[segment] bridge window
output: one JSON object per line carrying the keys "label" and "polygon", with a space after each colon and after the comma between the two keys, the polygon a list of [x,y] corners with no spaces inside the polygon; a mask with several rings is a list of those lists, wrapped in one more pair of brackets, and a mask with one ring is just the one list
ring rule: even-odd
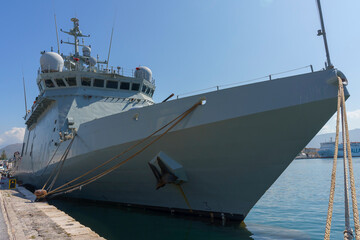
{"label": "bridge window", "polygon": [[151,89],[150,93],[150,97],[152,97],[154,93],[154,89]]}
{"label": "bridge window", "polygon": [[145,86],[147,85],[143,85],[142,90],[142,92],[146,93],[145,92],[147,87]]}
{"label": "bridge window", "polygon": [[149,88],[146,89],[146,94],[149,94],[151,89]]}
{"label": "bridge window", "polygon": [[140,86],[141,85],[137,83],[133,83],[132,86],[131,90],[134,91],[139,91]]}
{"label": "bridge window", "polygon": [[118,82],[116,81],[112,81],[108,80],[106,84],[106,88],[108,88],[117,89],[118,87]]}
{"label": "bridge window", "polygon": [[54,83],[49,79],[46,79],[45,81],[45,85],[47,88],[51,88],[55,87]]}
{"label": "bridge window", "polygon": [[94,85],[94,87],[98,87],[103,88],[104,86],[104,80],[100,79],[94,79],[93,87]]}
{"label": "bridge window", "polygon": [[81,80],[81,85],[84,86],[91,86],[91,79],[90,78],[82,77]]}
{"label": "bridge window", "polygon": [[70,77],[72,78],[67,78],[66,81],[69,86],[76,86],[77,85],[76,82],[76,78],[74,77]]}
{"label": "bridge window", "polygon": [[64,79],[55,79],[55,81],[58,87],[65,87],[66,85],[63,80]]}
{"label": "bridge window", "polygon": [[43,90],[41,83],[38,84],[38,86],[41,93]]}
{"label": "bridge window", "polygon": [[129,90],[130,86],[130,83],[128,82],[121,82],[120,87],[120,89]]}

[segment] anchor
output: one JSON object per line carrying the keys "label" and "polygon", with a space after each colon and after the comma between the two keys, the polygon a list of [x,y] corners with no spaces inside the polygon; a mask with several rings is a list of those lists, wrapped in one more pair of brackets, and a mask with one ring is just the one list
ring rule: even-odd
{"label": "anchor", "polygon": [[157,181],[156,187],[156,191],[157,190],[162,187],[163,187],[167,184],[173,183],[174,184],[179,184],[187,181],[186,173],[185,172],[182,165],[177,162],[162,152],[158,153],[155,158],[149,162],[148,163],[148,164],[154,175]]}
{"label": "anchor", "polygon": [[178,177],[171,173],[169,169],[166,166],[161,160],[158,156],[157,158],[157,162],[161,170],[161,172],[158,170],[156,166],[149,162],[148,163],[157,180],[156,189],[157,190],[162,187],[169,183],[175,183],[175,182],[178,178]]}

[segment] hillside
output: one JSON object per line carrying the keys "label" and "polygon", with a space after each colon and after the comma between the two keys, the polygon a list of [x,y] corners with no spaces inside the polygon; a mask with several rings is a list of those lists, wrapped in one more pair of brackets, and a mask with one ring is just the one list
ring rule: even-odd
{"label": "hillside", "polygon": [[0,155],[4,149],[5,151],[5,152],[8,158],[12,157],[14,153],[14,152],[18,151],[20,152],[22,147],[22,143],[15,143],[17,144],[12,144],[7,146],[0,149]]}

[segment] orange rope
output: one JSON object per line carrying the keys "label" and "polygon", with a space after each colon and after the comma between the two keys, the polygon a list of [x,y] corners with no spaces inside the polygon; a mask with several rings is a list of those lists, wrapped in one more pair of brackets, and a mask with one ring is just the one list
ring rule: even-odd
{"label": "orange rope", "polygon": [[193,212],[190,204],[185,194],[185,193],[182,188],[180,184],[176,184],[176,185],[179,189],[187,205],[189,209],[190,214],[191,213]]}
{"label": "orange rope", "polygon": [[[357,201],[356,196],[355,177],[354,176],[352,158],[351,148],[349,136],[348,122],[347,120],[344,91],[342,82],[340,78],[339,77],[339,81],[342,89],[342,106],[344,113],[345,132],[346,134],[346,145],[348,156],[349,175],[350,177],[350,186],[352,202],[353,212],[353,217],[355,229],[355,238],[356,240],[360,240],[360,225],[358,209]],[[345,149],[345,142],[343,146]]]}
{"label": "orange rope", "polygon": [[[51,173],[47,180],[43,186],[41,190],[43,191],[48,183],[49,183],[50,179],[55,175],[53,174],[59,173],[59,172],[61,169],[61,165],[66,158],[72,145],[76,135],[76,133],[73,137],[73,138],[65,150],[58,163]],[[59,145],[54,154],[52,158],[54,157],[60,145]],[[55,177],[54,176],[53,182],[54,180],[56,181]],[[45,170],[44,172],[41,174],[44,174]],[[50,160],[49,164],[51,162]],[[46,169],[48,166],[47,164],[47,166]],[[60,170],[59,168],[60,166]],[[53,185],[52,183],[51,185]]]}
{"label": "orange rope", "polygon": [[[84,186],[104,176],[113,171],[139,154],[145,150],[151,145],[157,141],[161,138],[166,134],[195,109],[197,106],[201,105],[201,100],[195,104],[189,109],[174,119],[164,126],[136,144],[127,149],[118,155],[114,157],[95,168],[72,180],[53,190],[48,193],[39,197],[44,197],[51,194],[62,192],[75,190],[76,188]],[[64,188],[64,187],[85,176],[99,168],[107,164],[145,141],[175,121],[177,120],[174,124],[170,126],[167,130],[145,146],[134,154],[129,157],[123,161],[119,163],[107,170],[82,182],[78,183],[73,186],[68,186],[70,187]]]}
{"label": "orange rope", "polygon": [[331,177],[331,183],[329,200],[328,207],[327,218],[325,231],[324,240],[329,240],[330,238],[331,224],[332,220],[333,206],[335,189],[336,177],[336,172],[337,162],[338,152],[339,134],[340,112],[340,104],[342,100],[342,97],[341,99],[343,93],[341,88],[340,81],[339,84],[337,102],[337,110],[336,127],[336,131],[335,146],[333,164],[332,172]]}

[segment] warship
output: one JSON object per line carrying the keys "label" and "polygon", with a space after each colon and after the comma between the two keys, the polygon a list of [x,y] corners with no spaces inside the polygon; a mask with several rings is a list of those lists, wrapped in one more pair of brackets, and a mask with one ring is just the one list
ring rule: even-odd
{"label": "warship", "polygon": [[[79,40],[89,36],[80,32],[78,19],[72,18],[73,28],[69,31],[61,31],[74,37],[74,42],[63,42],[74,45],[74,52],[69,55],[52,52],[42,52],[36,84],[39,89],[39,94],[34,104],[25,116],[26,130],[21,155],[13,173],[23,184],[30,184],[39,189],[46,185],[53,189],[66,185],[65,197],[109,202],[199,216],[242,221],[250,210],[300,152],[336,111],[339,77],[347,84],[344,74],[331,66],[324,69],[303,74],[237,86],[157,103],[152,98],[156,89],[151,70],[144,66],[137,67],[130,76],[123,74],[122,69],[108,67],[108,62],[92,56],[90,47]],[[83,175],[87,175],[78,181],[88,181],[80,185],[74,180]],[[345,88],[346,97],[350,96]]]}

